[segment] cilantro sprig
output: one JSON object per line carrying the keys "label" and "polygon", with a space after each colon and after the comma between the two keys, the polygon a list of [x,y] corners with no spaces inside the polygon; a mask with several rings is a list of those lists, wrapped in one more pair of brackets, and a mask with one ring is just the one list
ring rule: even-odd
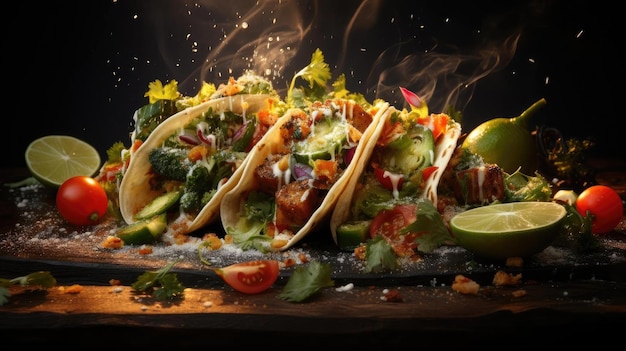
{"label": "cilantro sprig", "polygon": [[57,282],[50,272],[44,271],[37,271],[24,276],[21,276],[10,279],[0,278],[0,306],[1,306],[8,302],[11,295],[9,288],[15,285],[20,285],[26,288],[47,289],[55,286]]}
{"label": "cilantro sprig", "polygon": [[185,287],[178,281],[176,273],[171,273],[170,271],[176,262],[171,262],[156,271],[147,271],[140,275],[137,280],[131,286],[134,293],[151,295],[158,300],[167,300],[182,297]]}
{"label": "cilantro sprig", "polygon": [[279,295],[279,298],[291,302],[302,302],[308,299],[320,291],[321,289],[334,286],[334,280],[331,279],[331,266],[327,263],[321,263],[316,261],[312,261],[306,265],[297,267],[292,275]]}
{"label": "cilantro sprig", "polygon": [[293,76],[287,95],[286,103],[290,106],[296,106],[302,103],[296,104],[296,100],[304,99],[295,88],[295,83],[298,78],[302,78],[308,82],[310,91],[308,95],[315,91],[320,91],[325,92],[327,83],[330,79],[332,75],[328,64],[324,60],[323,52],[318,48],[313,52],[310,64],[303,68]]}

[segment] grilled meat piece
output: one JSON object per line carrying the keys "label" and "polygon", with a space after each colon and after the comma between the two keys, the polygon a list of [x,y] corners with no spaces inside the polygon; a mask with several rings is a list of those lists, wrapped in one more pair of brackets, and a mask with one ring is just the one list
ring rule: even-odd
{"label": "grilled meat piece", "polygon": [[282,159],[283,155],[276,154],[269,157],[261,164],[256,167],[254,174],[254,180],[258,186],[258,190],[268,194],[273,195],[279,188],[283,184],[287,183],[290,179],[283,179],[289,176],[289,172],[282,172],[276,167],[279,167],[278,163],[280,159]]}
{"label": "grilled meat piece", "polygon": [[502,169],[498,165],[492,164],[486,164],[486,165],[472,168],[456,172],[456,178],[453,182],[453,188],[455,196],[458,202],[462,204],[488,204],[498,200],[503,200],[505,195],[504,186],[504,177]]}
{"label": "grilled meat piece", "polygon": [[311,180],[298,180],[290,183],[282,187],[276,194],[276,225],[279,230],[285,229],[296,229],[302,227],[309,219],[314,211],[318,208],[319,204],[323,197],[320,189],[314,188]]}

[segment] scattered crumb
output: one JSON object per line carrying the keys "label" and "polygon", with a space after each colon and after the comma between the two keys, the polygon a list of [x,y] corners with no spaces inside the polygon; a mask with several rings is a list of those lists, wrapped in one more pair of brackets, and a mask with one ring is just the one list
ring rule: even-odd
{"label": "scattered crumb", "polygon": [[471,279],[466,277],[462,275],[456,275],[453,283],[452,284],[452,288],[453,290],[462,294],[472,294],[477,295],[480,288],[480,285],[476,282]]}
{"label": "scattered crumb", "polygon": [[123,247],[123,242],[119,237],[113,236],[107,236],[103,242],[102,243],[102,247],[104,248],[115,249],[119,249]]}
{"label": "scattered crumb", "polygon": [[70,286],[69,286],[62,289],[64,293],[69,294],[78,294],[83,291],[83,287],[81,285],[75,284]]}
{"label": "scattered crumb", "polygon": [[497,271],[494,276],[493,280],[493,284],[496,286],[507,286],[518,285],[521,281],[522,277],[521,273],[514,275],[511,273],[507,273],[503,271]]}
{"label": "scattered crumb", "polygon": [[142,245],[139,250],[138,253],[141,255],[148,255],[153,253],[153,251],[152,246],[144,245]]}
{"label": "scattered crumb", "polygon": [[510,257],[506,259],[506,266],[509,267],[514,267],[519,268],[523,267],[524,261],[522,257]]}
{"label": "scattered crumb", "polygon": [[350,283],[343,286],[339,287],[338,286],[335,290],[338,292],[344,292],[352,290],[354,288],[354,284],[352,283]]}
{"label": "scattered crumb", "polygon": [[527,294],[526,290],[521,289],[519,290],[513,291],[511,295],[515,298],[518,298],[526,295]]}
{"label": "scattered crumb", "polygon": [[403,302],[403,298],[399,291],[397,289],[393,289],[389,290],[385,289],[384,294],[381,298],[381,300],[389,302]]}

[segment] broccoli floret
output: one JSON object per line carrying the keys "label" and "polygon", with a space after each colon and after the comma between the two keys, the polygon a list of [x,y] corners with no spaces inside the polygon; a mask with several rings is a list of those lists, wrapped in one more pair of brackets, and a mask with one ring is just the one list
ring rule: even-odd
{"label": "broccoli floret", "polygon": [[207,168],[201,164],[195,164],[193,167],[187,178],[180,201],[180,205],[184,212],[198,212],[208,201],[204,195],[212,190],[210,179],[210,174]]}
{"label": "broccoli floret", "polygon": [[154,172],[166,178],[183,182],[186,180],[189,171],[192,165],[191,161],[187,157],[187,152],[183,149],[168,147],[164,147],[160,148],[156,148],[150,151],[149,160],[152,165]]}

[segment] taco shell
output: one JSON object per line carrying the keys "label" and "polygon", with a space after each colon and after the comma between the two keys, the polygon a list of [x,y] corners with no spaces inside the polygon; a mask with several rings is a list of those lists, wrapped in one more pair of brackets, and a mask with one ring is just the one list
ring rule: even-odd
{"label": "taco shell", "polygon": [[[330,219],[330,227],[333,240],[337,243],[337,227],[351,219],[351,211],[354,192],[374,150],[377,140],[381,137],[386,119],[390,117],[395,110],[395,107],[390,107],[380,119],[378,124],[372,134],[371,138],[360,155],[360,159],[355,168],[352,175],[340,194],[336,194],[337,200]],[[420,195],[421,198],[427,198],[431,200],[433,204],[437,204],[437,188],[444,171],[456,148],[458,140],[461,134],[461,126],[458,122],[454,122],[440,137],[435,145],[435,150],[433,166],[438,167],[428,179],[425,184],[424,190]]]}
{"label": "taco shell", "polygon": [[[227,234],[233,230],[240,232],[246,230],[241,228],[240,221],[242,221],[245,201],[248,194],[257,188],[254,172],[257,167],[264,163],[267,158],[284,151],[284,140],[281,134],[281,126],[287,123],[292,119],[294,110],[289,110],[252,150],[240,180],[222,199],[220,214],[223,227]],[[291,235],[281,238],[274,237],[273,242],[280,241],[279,245],[270,244],[270,250],[277,251],[285,250],[293,246],[322,223],[327,223],[331,212],[348,181],[359,164],[359,155],[363,153],[380,118],[388,107],[388,103],[381,103],[371,122],[364,131],[357,146],[352,160],[343,173],[332,185],[320,203],[303,226]]]}
{"label": "taco shell", "polygon": [[[199,117],[211,107],[214,111],[231,111],[241,115],[245,112],[254,113],[267,107],[271,95],[261,94],[257,95],[235,95],[207,101],[179,112],[162,122],[133,154],[128,167],[123,176],[119,189],[119,205],[121,214],[126,223],[131,224],[136,221],[135,215],[163,191],[150,188],[150,182],[151,165],[149,158],[151,150],[161,146],[167,138],[190,123],[193,119]],[[218,188],[215,194],[196,216],[186,215],[181,210],[181,215],[174,220],[169,221],[168,226],[172,236],[189,233],[217,220],[221,200],[224,194],[234,187],[239,181],[248,157],[243,163],[225,183]]]}

